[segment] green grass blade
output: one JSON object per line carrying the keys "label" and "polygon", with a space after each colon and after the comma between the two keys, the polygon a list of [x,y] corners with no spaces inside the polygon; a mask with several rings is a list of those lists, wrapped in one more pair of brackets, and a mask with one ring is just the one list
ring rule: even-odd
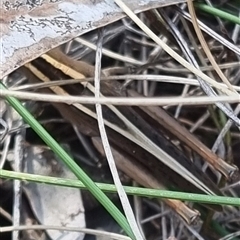
{"label": "green grass blade", "polygon": [[[52,150],[69,168],[77,177],[87,188],[93,195],[106,209],[118,223],[128,235],[130,238],[135,239],[131,229],[126,218],[112,202],[96,185],[88,176],[75,162],[66,152],[55,140],[42,126],[24,107],[16,98],[7,96],[6,99],[13,108],[21,115],[24,120]],[[7,89],[1,81],[0,86],[1,90]]]}
{"label": "green grass blade", "polygon": [[[187,193],[182,192],[153,189],[144,188],[136,187],[124,186],[124,190],[125,190],[127,194],[153,198],[174,199],[185,201],[197,202],[199,203],[216,204],[236,206],[240,206],[240,198],[229,197],[221,196],[212,196],[203,194]],[[22,173],[4,170],[0,170],[0,177],[5,178],[12,179],[16,179],[39,183],[43,183],[52,185],[56,185],[64,187],[70,187],[77,188],[86,189],[83,183],[78,180],[74,180],[59,178],[45,176]],[[110,193],[116,193],[116,188],[114,185],[110,184],[96,183],[97,186],[103,191]]]}
{"label": "green grass blade", "polygon": [[202,10],[203,11],[219,17],[223,19],[227,20],[233,23],[240,25],[240,18],[237,16],[231,14],[219,9],[209,6],[205,4],[198,3],[194,3],[194,6],[197,8]]}

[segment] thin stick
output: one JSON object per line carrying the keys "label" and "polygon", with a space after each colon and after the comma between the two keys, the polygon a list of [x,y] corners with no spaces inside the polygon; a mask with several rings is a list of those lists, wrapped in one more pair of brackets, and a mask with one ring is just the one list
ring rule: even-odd
{"label": "thin stick", "polygon": [[13,91],[5,89],[1,89],[0,96],[11,96],[20,99],[39,101],[64,103],[71,104],[75,103],[90,104],[96,104],[96,103],[108,105],[114,105],[137,106],[175,106],[180,104],[185,105],[197,105],[214,104],[218,102],[240,103],[240,97],[236,95],[230,96],[226,96],[206,97],[208,96],[200,97],[190,97],[186,98],[178,97],[146,98],[143,97],[139,98],[134,98],[112,97],[99,98],[91,97],[84,97],[68,96],[48,94],[42,94],[32,93],[20,91]]}

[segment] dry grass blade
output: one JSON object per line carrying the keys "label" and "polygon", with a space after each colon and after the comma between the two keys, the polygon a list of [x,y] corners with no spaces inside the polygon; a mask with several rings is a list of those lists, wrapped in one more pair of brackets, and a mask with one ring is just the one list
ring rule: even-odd
{"label": "dry grass blade", "polygon": [[[182,65],[188,69],[193,73],[208,83],[213,85],[216,88],[222,92],[226,94],[231,96],[232,95],[232,91],[228,89],[224,88],[220,88],[218,83],[212,79],[195,67],[193,66],[179,55],[166,44],[155,34],[131,11],[127,5],[120,0],[115,0],[115,1],[125,12],[148,36],[160,46],[171,56],[176,60]],[[234,120],[237,125],[240,126],[240,119],[235,116],[232,111],[227,108],[226,107],[221,105],[221,103],[217,103],[218,106],[223,110],[225,114],[231,118],[233,120]],[[238,93],[233,95],[235,95],[239,97]]]}
{"label": "dry grass blade", "polygon": [[84,233],[93,235],[101,237],[106,237],[110,239],[121,240],[132,240],[128,237],[123,235],[107,232],[99,230],[84,228],[79,228],[69,227],[49,225],[33,225],[29,226],[19,226],[1,227],[0,229],[0,233],[2,233],[10,231],[30,230],[52,230],[71,231],[82,232]]}
{"label": "dry grass blade", "polygon": [[[177,77],[173,76],[163,75],[158,76],[160,75],[144,74],[146,75],[138,74],[134,74],[128,75],[113,75],[105,77],[101,77],[101,81],[112,81],[121,80],[136,79],[139,81],[148,81],[157,82],[170,83],[185,84],[193,86],[200,86],[199,82],[196,79],[192,78]],[[82,82],[92,82],[94,79],[90,77],[85,79],[85,77],[81,79],[78,79],[57,80],[46,83],[38,83],[28,84],[21,86],[14,87],[10,87],[10,90],[19,91],[26,90],[26,91],[35,89],[39,89],[48,87],[57,86],[62,86],[74,84]],[[234,89],[239,92],[240,91],[240,87],[239,86],[233,85]],[[105,74],[105,70],[103,70],[104,75]],[[27,65],[30,63],[26,64]]]}
{"label": "dry grass blade", "polygon": [[[210,194],[215,194],[208,187],[192,174],[190,173],[183,167],[179,164],[171,157],[160,149],[157,145],[152,142],[143,134],[132,124],[113,106],[109,106],[115,113],[119,117],[122,119],[131,131],[126,131],[107,121],[104,121],[106,125],[118,132],[123,136],[126,137],[151,153],[160,160],[165,162],[171,168],[178,171],[180,175],[181,175],[193,184],[203,191]],[[55,67],[57,66],[63,71],[73,77],[79,78],[83,75],[77,75],[75,68],[79,71],[81,68],[82,64],[77,62],[65,56],[62,60],[63,65],[60,64],[59,60],[55,60],[51,59],[52,62]],[[95,118],[97,118],[96,114],[87,108],[79,104],[75,103],[73,105],[80,110],[86,113]],[[59,87],[50,87],[57,93],[64,93],[64,95],[69,94]],[[75,63],[74,69],[65,68],[67,67],[63,64],[67,64],[73,66]],[[89,84],[86,86],[94,91],[94,88]],[[186,219],[189,219],[188,222],[191,222],[188,215],[183,217]],[[46,79],[46,75],[44,79],[39,75],[37,76],[42,80]],[[67,116],[71,117],[68,112]],[[53,63],[56,61],[58,64]],[[36,74],[35,70],[33,74]],[[73,73],[75,75],[70,75]],[[73,119],[70,118],[72,122]],[[88,66],[92,68],[94,67]],[[28,66],[30,65],[25,65]]]}
{"label": "dry grass blade", "polygon": [[[155,144],[151,141],[143,134],[139,130],[139,129],[127,120],[125,116],[124,116],[113,106],[109,105],[108,107],[124,122],[130,131],[127,133],[118,128],[118,132],[121,132],[125,136],[129,138],[140,146],[147,150],[162,161],[164,161],[168,166],[176,171],[185,178],[193,184],[197,186],[203,191],[207,193],[214,194],[211,190],[197,179],[194,175],[190,173],[176,161],[163,151]],[[73,78],[82,78],[82,74],[78,75],[77,68],[78,70],[82,69],[86,74],[93,74],[94,70],[95,69],[91,66],[89,64],[86,72],[86,68],[81,62],[75,61],[65,55],[65,58],[63,53],[59,53],[60,59],[58,55],[59,50],[54,50],[54,56],[58,59],[49,58],[45,58],[55,67],[56,67]],[[89,83],[85,86],[92,92],[94,92],[94,87]],[[146,99],[140,98],[140,102],[146,102]],[[136,105],[142,105],[134,99]],[[130,102],[130,99],[126,99],[125,103]],[[101,99],[106,99],[101,94]],[[49,54],[53,54],[51,50]],[[67,65],[72,67],[72,70],[69,66],[68,68]],[[89,71],[90,68],[93,71]],[[158,103],[159,106],[159,101],[157,101]],[[116,126],[113,128],[116,129]],[[169,104],[169,99],[168,102]]]}
{"label": "dry grass blade", "polygon": [[[211,29],[211,28],[207,26],[202,22],[198,20],[198,22],[197,20],[199,26],[204,32],[208,34],[222,44],[230,50],[237,54],[239,57],[240,55],[240,50],[239,46],[233,43],[226,39],[215,31]],[[177,11],[181,13],[183,17],[190,21],[191,21],[191,17],[190,14],[179,8],[177,8]]]}
{"label": "dry grass blade", "polygon": [[197,22],[197,19],[193,4],[192,0],[187,0],[188,7],[190,14],[192,18],[192,22],[196,33],[203,49],[212,65],[219,76],[222,80],[233,92],[233,94],[235,94],[237,93],[233,88],[231,84],[219,67],[211,53],[211,52],[208,46],[200,29]]}
{"label": "dry grass blade", "polygon": [[228,90],[225,86],[224,88],[220,87],[218,83],[190,64],[178,54],[174,51],[166,44],[143,23],[121,0],[115,0],[115,1],[136,24],[154,41],[159,45],[171,56],[182,65],[198,76],[218,89],[224,93],[228,95],[232,95],[232,91]]}
{"label": "dry grass blade", "polygon": [[[58,96],[51,94],[40,94],[28,92],[7,90],[3,90],[0,92],[0,96],[11,96],[15,97],[19,99],[40,101],[47,102],[54,102],[71,104],[75,103],[79,103],[92,105],[97,103],[106,105],[127,106],[175,106],[180,104],[188,106],[195,105],[195,106],[200,105],[216,104],[220,102],[227,103],[240,103],[240,99],[237,95],[231,96],[204,97],[189,97],[185,98],[181,97],[171,97],[153,98],[155,97],[145,99],[141,97],[142,98],[132,98],[128,99],[124,98],[108,97],[104,98],[86,97],[77,97],[69,95],[70,96]],[[232,112],[229,109],[229,116]]]}
{"label": "dry grass blade", "polygon": [[[215,152],[216,152],[219,147],[219,146],[222,141],[222,140],[225,136],[229,130],[233,123],[232,124],[232,120],[229,119],[224,127],[219,134],[219,135],[216,140],[212,148],[212,151]],[[238,105],[235,110],[234,112],[236,115],[237,116],[240,112],[240,105]]]}
{"label": "dry grass blade", "polygon": [[[31,101],[24,102],[26,107],[32,114],[67,151],[77,164],[100,186],[116,186],[115,192],[104,188],[112,202],[125,213],[132,238],[141,239],[210,239],[231,238],[238,230],[240,225],[236,218],[239,212],[237,200],[230,203],[231,199],[239,198],[239,183],[234,181],[239,178],[240,163],[238,153],[240,145],[238,129],[236,125],[240,125],[239,113],[240,109],[239,87],[239,40],[240,28],[227,21],[222,22],[215,17],[202,12],[194,12],[192,0],[161,0],[127,1],[123,0],[103,1],[96,4],[88,0],[81,2],[74,0],[62,0],[55,3],[47,1],[50,5],[62,8],[62,3],[74,3],[79,19],[82,11],[79,7],[88,4],[91,14],[95,12],[96,6],[106,6],[118,9],[113,18],[125,17],[119,21],[109,24],[113,20],[109,14],[107,22],[105,16],[95,25],[80,30],[65,32],[59,41],[53,36],[45,48],[37,44],[37,49],[31,46],[16,51],[12,60],[22,52],[22,60],[11,66],[8,70],[24,65],[2,80],[9,90],[1,90],[0,96],[13,96]],[[1,110],[0,127],[2,150],[0,164],[4,169],[13,162],[12,152],[20,157],[19,145],[12,144],[19,134],[23,137],[23,150],[37,146],[46,149],[46,147],[27,124],[20,120],[16,123],[14,114],[4,105]],[[84,208],[84,218],[89,229],[79,229],[87,234],[84,239],[88,240],[88,234],[95,234],[97,238],[129,239],[124,236],[110,234],[123,232],[121,228],[93,197],[89,191],[81,190]],[[12,219],[11,227],[1,227],[1,232],[14,231],[8,233],[19,239],[19,232],[24,237],[34,233],[39,239],[41,234],[48,234],[48,228],[59,229],[59,226],[49,226],[33,211],[29,231],[27,226],[19,226],[18,219],[4,211],[10,208],[6,198],[12,197],[14,186],[11,181],[0,180],[1,201],[3,213],[0,212],[0,222],[5,221],[3,226],[7,226]],[[58,189],[63,182],[58,178],[46,178],[40,175],[25,175],[2,170],[9,176],[40,183],[59,184],[53,188]],[[21,194],[20,188],[14,192],[13,211],[18,214],[20,206],[16,204]],[[51,160],[49,172],[45,175],[57,174],[61,171]],[[236,3],[221,3],[223,7],[239,13]],[[36,8],[36,1],[31,1],[33,8],[31,14],[42,8],[44,1]],[[142,9],[148,5],[148,12],[136,12],[135,2]],[[75,201],[70,196],[65,194],[70,203],[63,204],[72,208]],[[122,186],[142,186],[142,193],[131,187],[124,190]],[[161,199],[156,198],[158,189],[171,190],[171,195],[165,195],[168,191],[159,192]],[[56,48],[51,48],[67,40],[71,33],[72,40]],[[66,181],[65,186],[79,186],[75,181]],[[172,200],[184,195],[190,202]],[[55,210],[62,216],[60,206],[46,207]],[[46,158],[53,158],[50,149],[44,152]],[[65,227],[61,231],[70,233],[76,229]],[[27,204],[32,205],[33,198],[27,195]],[[76,18],[69,12],[68,19],[72,17],[71,27]],[[167,6],[175,1],[182,4],[171,7]],[[75,37],[77,32],[81,34],[83,30],[88,32],[82,36]],[[103,25],[108,26],[92,31],[88,30]],[[6,72],[6,64],[0,70],[0,74]],[[32,60],[28,64],[24,61],[31,55]],[[23,159],[27,161],[29,154],[22,154]],[[129,189],[133,189],[129,197],[125,194]],[[24,9],[22,20],[29,13]],[[35,221],[41,224],[34,231]],[[38,14],[32,23],[38,23]],[[22,221],[22,225],[27,223],[29,217]],[[90,230],[103,228],[104,232]],[[221,228],[214,228],[214,224],[220,224]],[[12,24],[19,23],[17,18]],[[50,16],[46,11],[46,20]],[[36,42],[40,41],[36,34]],[[57,25],[60,19],[55,19]],[[41,37],[45,39],[45,32]]]}
{"label": "dry grass blade", "polygon": [[[112,153],[113,151],[114,158],[119,169],[125,173],[134,180],[141,185],[146,187],[150,187],[154,189],[166,189],[164,185],[155,178],[152,175],[150,171],[149,171],[140,164],[129,157],[124,155],[116,149],[112,147]],[[165,199],[164,201],[176,211],[179,215],[183,217],[188,224],[192,224],[196,221],[200,214],[197,210],[193,210],[188,207],[182,202],[177,200]],[[103,151],[101,140],[97,137],[92,138],[92,140],[98,151],[103,155],[105,155],[104,150]]]}
{"label": "dry grass blade", "polygon": [[[158,107],[140,107],[140,108],[163,126],[167,131],[172,133],[177,138],[182,141],[206,160],[210,164],[217,170],[223,174],[223,175],[229,179],[231,178],[236,179],[238,175],[238,168],[229,164],[222,159],[216,155],[193,135],[189,131],[183,127],[172,117],[168,115],[166,111]],[[130,90],[128,90],[129,96],[135,97],[139,95]]]}
{"label": "dry grass blade", "polygon": [[[102,107],[101,105],[97,103],[96,106],[96,111],[99,130],[102,141],[103,146],[107,159],[113,178],[123,209],[130,226],[136,238],[136,239],[143,240],[144,238],[140,231],[136,221],[130,204],[126,193],[121,183],[115,163],[114,159],[109,143],[107,135],[104,124],[103,116],[102,111]],[[98,37],[99,37],[98,41],[96,54],[95,73],[94,77],[95,89],[95,97],[98,98],[100,97],[100,85],[101,69],[102,51],[103,29],[100,29],[99,32]]]}

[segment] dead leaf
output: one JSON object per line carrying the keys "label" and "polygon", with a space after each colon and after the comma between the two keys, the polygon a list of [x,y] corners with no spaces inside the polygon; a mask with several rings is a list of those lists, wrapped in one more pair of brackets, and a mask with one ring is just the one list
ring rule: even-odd
{"label": "dead leaf", "polygon": [[[60,188],[57,186],[52,186],[44,184],[26,183],[24,185],[24,189],[32,209],[36,217],[41,224],[45,225],[68,226],[82,228],[86,227],[85,222],[85,215],[80,189],[64,188]],[[76,177],[59,161],[55,159],[53,154],[49,151],[40,149],[42,148],[35,146],[26,148],[25,152],[24,171],[33,174],[37,173],[42,175],[60,177],[71,179],[76,179]],[[67,232],[59,230],[46,230],[51,239],[74,240],[80,240],[84,238],[84,234],[80,232]]]}
{"label": "dead leaf", "polygon": [[[111,23],[124,17],[125,15],[119,7],[115,4],[113,0],[41,0],[28,1],[8,0],[2,0],[0,3],[0,40],[1,44],[0,71],[0,78],[2,78],[24,64],[36,58],[47,51],[68,41],[75,37],[94,29]],[[136,12],[140,12],[154,8],[185,2],[185,0],[134,0],[128,1],[128,6]]]}

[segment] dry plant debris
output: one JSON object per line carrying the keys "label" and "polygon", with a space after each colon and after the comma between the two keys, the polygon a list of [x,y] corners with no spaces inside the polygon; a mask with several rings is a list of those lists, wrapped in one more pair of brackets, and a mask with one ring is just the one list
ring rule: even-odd
{"label": "dry plant debris", "polygon": [[[239,65],[240,47],[239,26],[194,10],[192,0],[171,2],[178,5],[161,7],[167,5],[162,1],[146,1],[141,5],[136,5],[136,1],[131,1],[130,8],[140,11],[149,10],[135,15],[119,0],[115,2],[123,9],[122,14],[113,1],[100,1],[94,5],[90,0],[92,9],[97,13],[97,5],[107,3],[118,11],[116,15],[101,19],[95,18],[88,27],[68,32],[58,26],[64,33],[54,36],[49,43],[47,32],[30,46],[22,46],[14,45],[15,52],[1,59],[1,77],[10,90],[1,92],[2,96],[11,94],[27,100],[24,104],[55,138],[67,148],[69,152],[91,177],[96,181],[117,184],[118,193],[110,196],[113,201],[120,205],[119,199],[137,239],[231,239],[239,235],[240,216],[239,207],[194,204],[168,199],[164,200],[133,197],[129,203],[121,185],[129,185],[201,193],[212,195],[223,195],[240,198],[238,169],[240,165],[239,152],[240,141],[239,98]],[[0,179],[1,202],[0,217],[3,226],[13,225],[5,230],[13,231],[13,235],[3,235],[5,239],[57,239],[57,235],[62,234],[63,239],[83,238],[83,234],[77,233],[73,234],[76,219],[84,214],[83,204],[85,209],[86,233],[85,239],[92,239],[88,233],[108,239],[127,239],[116,224],[92,197],[87,192],[77,193],[72,201],[79,206],[78,210],[69,204],[66,213],[60,209],[56,209],[60,216],[52,216],[60,219],[68,213],[67,221],[60,221],[59,231],[51,231],[57,226],[45,226],[46,206],[52,208],[52,203],[39,209],[37,198],[42,205],[47,191],[31,190],[31,185],[17,181],[12,182]],[[22,120],[11,107],[1,100],[1,152],[0,167],[17,171],[33,172],[33,163],[29,158],[29,149],[38,149],[43,156],[35,155],[41,163],[49,162],[47,174],[58,177],[66,175],[66,170],[58,165],[58,160]],[[56,15],[56,8],[61,1],[38,1],[28,1],[29,6],[16,6],[16,1],[2,1],[0,7],[6,9],[14,7],[21,10],[11,23],[20,26],[20,21],[26,21],[29,8],[32,12],[29,16],[47,20],[49,12]],[[239,15],[239,10],[236,5],[224,1],[218,5]],[[0,23],[4,27],[0,37],[6,37],[2,43],[5,48],[7,39],[7,28],[11,16]],[[77,20],[65,16],[69,20],[73,27]],[[55,193],[60,202],[64,201],[64,197]],[[29,34],[38,29],[35,24]],[[62,1],[74,5],[76,1]],[[85,227],[84,219],[78,227]],[[82,4],[90,9],[88,1]],[[44,6],[51,6],[45,13]],[[123,17],[124,10],[129,17]],[[104,25],[101,29],[89,31]],[[17,227],[23,224],[27,227]],[[22,31],[26,30],[22,24]],[[115,235],[110,232],[120,233]]]}

